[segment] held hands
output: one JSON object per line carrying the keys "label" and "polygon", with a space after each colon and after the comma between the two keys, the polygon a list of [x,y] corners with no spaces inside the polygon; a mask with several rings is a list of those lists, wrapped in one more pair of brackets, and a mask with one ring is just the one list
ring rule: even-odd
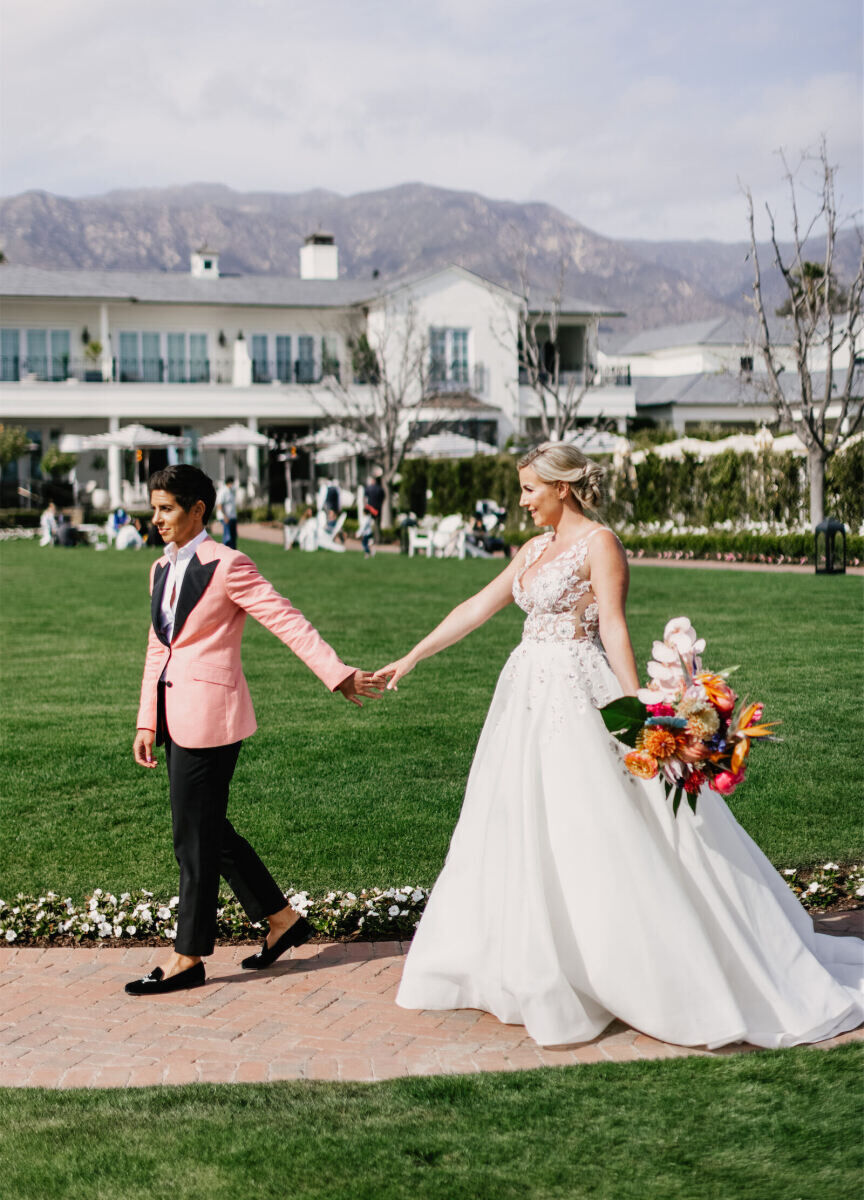
{"label": "held hands", "polygon": [[358,669],[339,684],[338,689],[348,701],[362,708],[362,701],[357,697],[378,698],[381,694],[380,688],[383,681],[378,680],[376,674]]}
{"label": "held hands", "polygon": [[412,670],[416,663],[409,654],[391,663],[375,672],[374,679],[376,684],[380,687],[386,686],[386,690],[398,691],[397,682]]}
{"label": "held hands", "polygon": [[147,729],[138,729],[136,735],[133,748],[135,761],[145,767],[154,768],[158,765],[158,761],[153,754],[153,749],[155,738],[155,732]]}

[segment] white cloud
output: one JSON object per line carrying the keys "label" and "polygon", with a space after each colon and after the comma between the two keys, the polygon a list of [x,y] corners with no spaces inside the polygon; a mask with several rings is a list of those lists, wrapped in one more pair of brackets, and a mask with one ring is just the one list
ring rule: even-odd
{"label": "white cloud", "polygon": [[861,17],[851,0],[824,0],[828,16],[801,0],[764,0],[756,12],[745,0],[709,7],[669,0],[650,16],[631,0],[601,9],[583,0],[554,0],[535,7],[505,0],[254,0],[238,5],[222,0],[152,0],[144,7],[100,0],[4,0],[3,193],[34,187],[73,194],[109,188],[214,180],[242,190],[302,190],[319,186],[346,193],[416,180],[520,200],[547,200],[610,236],[740,238],[743,230],[738,178],[751,182],[755,193],[779,202],[781,170],[773,151],[781,144],[797,151],[826,132],[849,209],[861,206],[861,79],[855,40]]}

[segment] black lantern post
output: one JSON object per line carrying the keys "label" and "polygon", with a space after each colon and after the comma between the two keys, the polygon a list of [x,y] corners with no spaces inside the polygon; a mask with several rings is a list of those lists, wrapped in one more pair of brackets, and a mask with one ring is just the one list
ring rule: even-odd
{"label": "black lantern post", "polygon": [[[825,574],[846,573],[846,530],[844,524],[831,518],[824,520],[815,527],[815,572]],[[838,560],[838,550],[837,543],[838,535],[842,537],[842,562]],[[820,536],[821,538],[821,554],[824,564],[820,566]]]}

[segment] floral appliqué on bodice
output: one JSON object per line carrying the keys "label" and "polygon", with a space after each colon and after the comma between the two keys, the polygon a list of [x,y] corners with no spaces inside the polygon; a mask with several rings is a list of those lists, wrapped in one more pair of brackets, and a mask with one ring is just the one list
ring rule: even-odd
{"label": "floral appliqu\u00e9 on bodice", "polygon": [[588,545],[598,528],[563,551],[540,564],[528,581],[527,587],[523,586],[523,578],[550,545],[553,535],[548,532],[529,543],[525,561],[513,583],[513,599],[527,614],[523,631],[523,640],[546,641],[568,641],[586,639],[599,646],[599,612],[588,570]]}
{"label": "floral appliqu\u00e9 on bodice", "polygon": [[[556,556],[551,554],[552,533],[543,534],[528,544],[526,556],[513,582],[513,599],[526,613],[522,639],[509,658],[502,675],[503,686],[516,686],[526,713],[543,713],[542,744],[569,728],[574,714],[583,713],[590,707],[600,707],[621,695],[621,689],[610,667],[599,638],[599,609],[591,582],[588,555],[589,542],[600,526]],[[609,737],[610,746],[618,757],[617,743]],[[548,548],[551,555],[543,562],[537,562]],[[622,774],[629,774],[621,761]]]}

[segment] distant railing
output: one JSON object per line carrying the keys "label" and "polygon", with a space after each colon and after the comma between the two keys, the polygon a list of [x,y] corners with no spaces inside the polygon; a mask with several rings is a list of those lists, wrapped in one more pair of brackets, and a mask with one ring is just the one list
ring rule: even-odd
{"label": "distant railing", "polygon": [[484,364],[480,363],[474,364],[472,371],[466,364],[457,368],[452,368],[448,371],[441,365],[433,363],[427,390],[431,393],[459,392],[470,390],[475,393],[485,394],[488,389],[488,371]]}
{"label": "distant railing", "polygon": [[624,367],[611,367],[603,368],[598,374],[596,378],[596,382],[602,385],[609,386],[631,386],[631,375],[630,366]]}
{"label": "distant railing", "polygon": [[[575,369],[561,369],[558,376],[559,388],[563,389],[581,387],[585,386],[586,380],[591,380],[591,375],[583,368]],[[518,374],[519,384],[523,386],[534,386],[534,373],[525,367],[520,367]],[[542,371],[536,373],[535,379],[543,386],[550,385],[554,377],[552,372]]]}
{"label": "distant railing", "polygon": [[[193,384],[222,383],[231,384],[233,377],[233,362],[227,358],[213,362],[208,359],[185,360],[156,358],[138,359],[116,357],[110,360],[108,382],[122,383]],[[39,356],[26,358],[15,356],[0,356],[0,382],[64,382],[70,380],[91,383],[104,382],[103,369],[100,362],[89,359],[74,360],[66,356],[56,357]]]}
{"label": "distant railing", "polygon": [[313,361],[300,359],[290,362],[279,360],[252,360],[252,384],[269,384],[276,382],[287,384],[312,385],[320,383],[324,378],[330,377],[338,380],[340,371],[338,362],[328,360],[320,365]]}

